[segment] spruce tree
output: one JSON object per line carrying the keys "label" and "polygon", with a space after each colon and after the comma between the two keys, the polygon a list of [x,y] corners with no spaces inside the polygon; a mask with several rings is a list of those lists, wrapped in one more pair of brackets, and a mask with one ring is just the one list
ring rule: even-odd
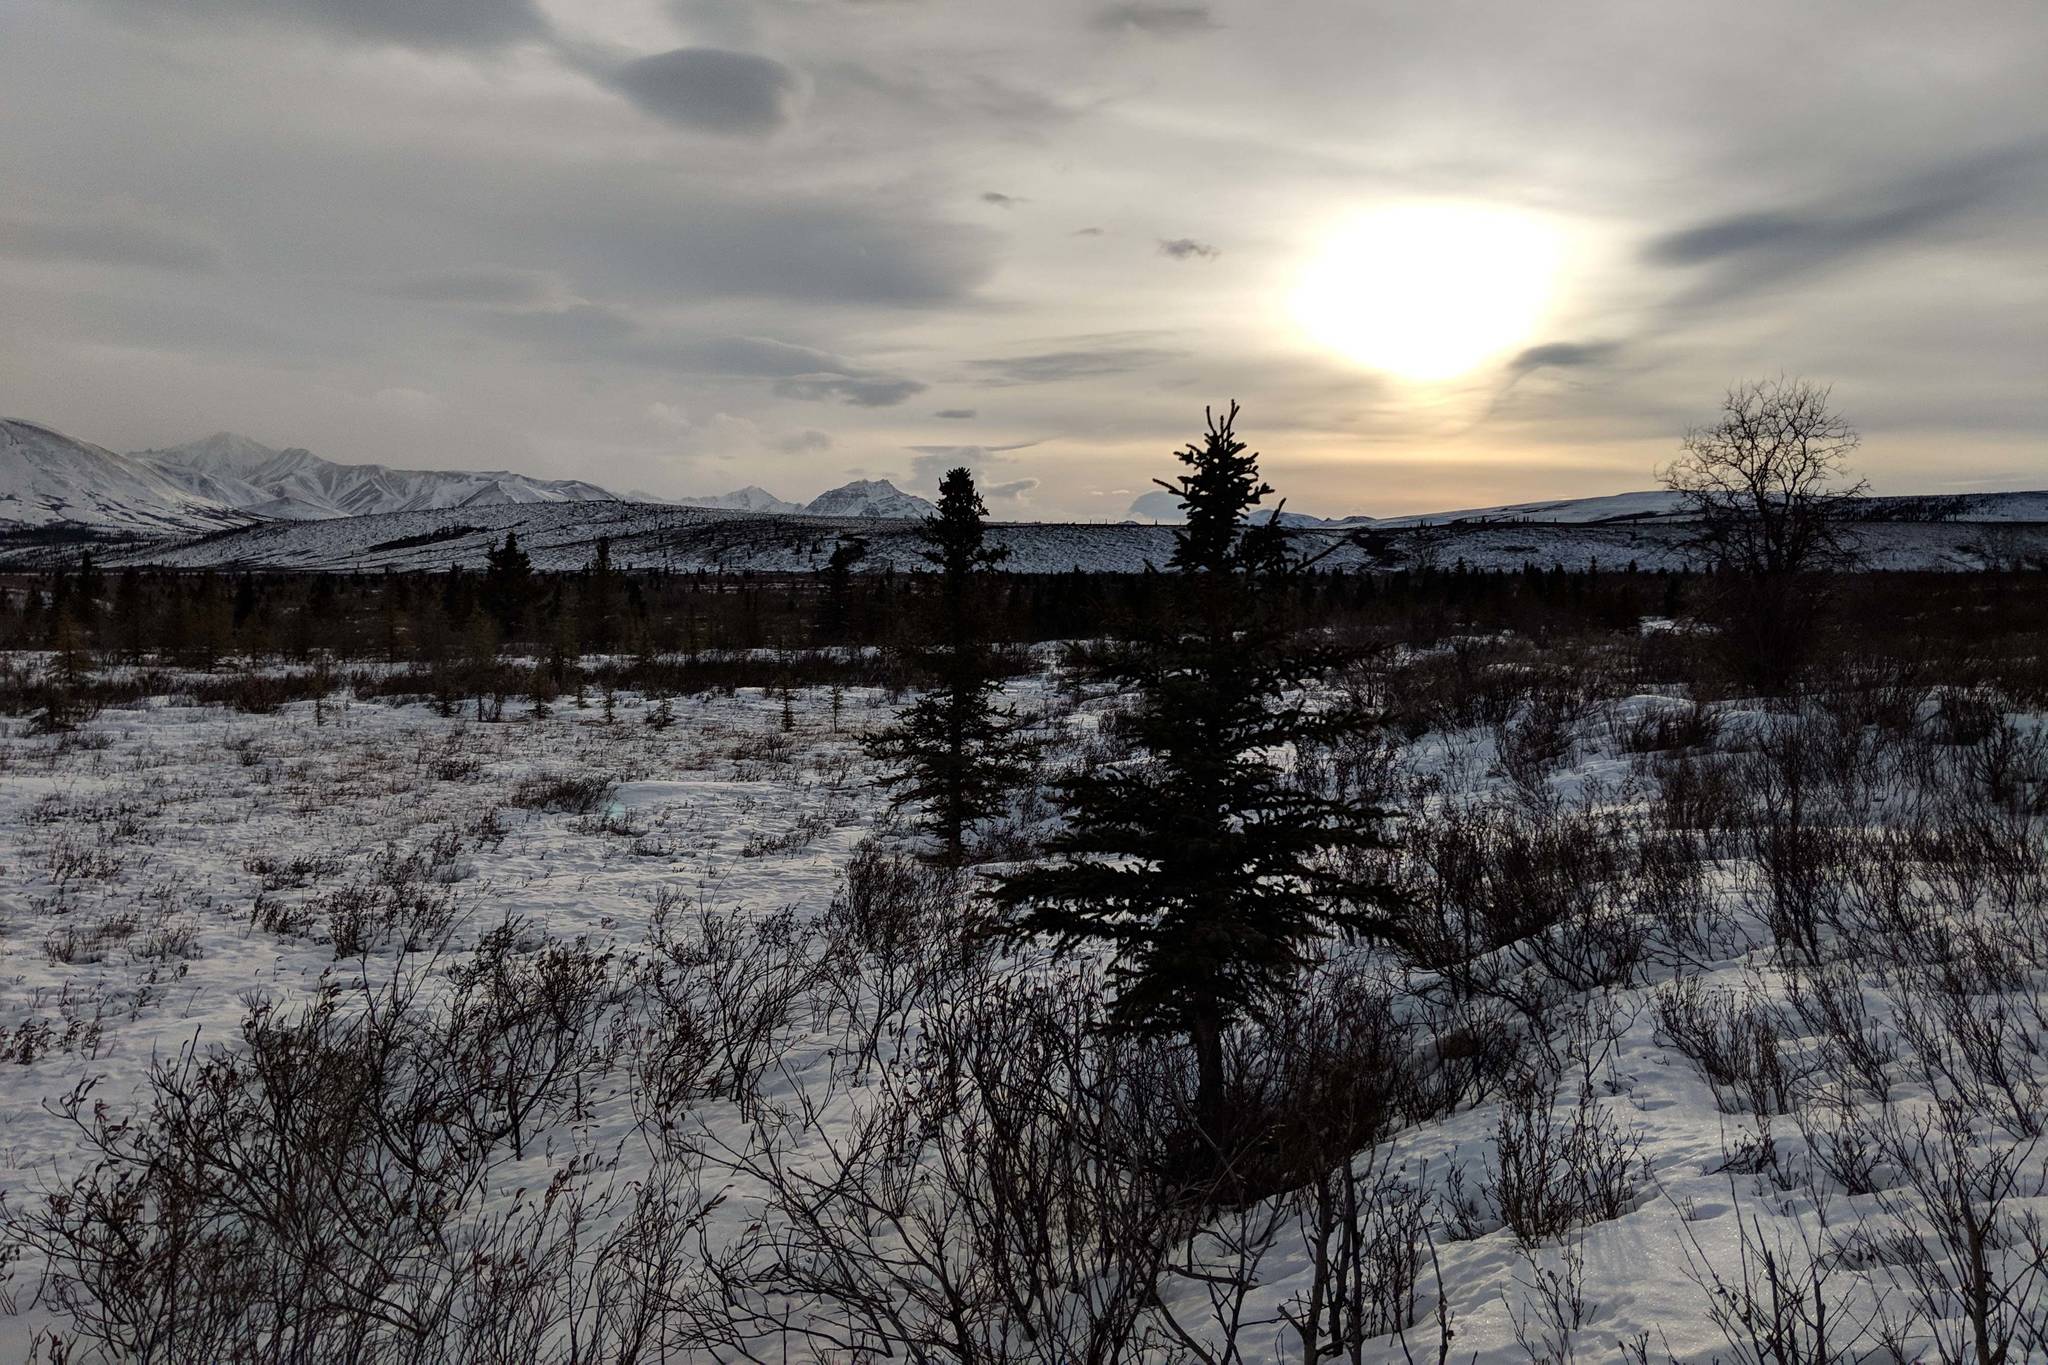
{"label": "spruce tree", "polygon": [[1048,938],[1058,952],[1098,946],[1112,952],[1110,1026],[1144,1036],[1186,1035],[1198,1065],[1197,1119],[1211,1139],[1221,1140],[1231,1127],[1223,1044],[1228,1029],[1294,985],[1315,941],[1336,934],[1397,937],[1399,900],[1391,885],[1343,870],[1358,863],[1341,855],[1384,847],[1379,812],[1302,790],[1272,755],[1323,727],[1302,691],[1337,660],[1290,628],[1284,609],[1303,565],[1291,552],[1274,514],[1253,525],[1251,511],[1272,492],[1234,429],[1236,404],[1220,421],[1210,413],[1205,440],[1178,453],[1187,472],[1163,487],[1181,498],[1186,524],[1175,532],[1168,621],[1104,668],[1134,698],[1130,731],[1143,756],[1075,773],[1060,786],[1067,826],[1051,843],[1052,860],[997,880],[995,895],[1015,936]]}
{"label": "spruce tree", "polygon": [[585,570],[579,592],[585,644],[589,650],[607,654],[615,643],[618,593],[617,576],[611,560],[609,537],[599,536],[594,557]]}
{"label": "spruce tree", "polygon": [[817,571],[824,584],[824,595],[817,620],[818,635],[824,643],[840,643],[845,637],[848,625],[852,568],[867,557],[867,541],[859,535],[841,534],[825,566]]}
{"label": "spruce tree", "polygon": [[503,636],[509,638],[515,635],[535,594],[530,558],[518,544],[515,532],[508,531],[503,545],[487,552],[486,568],[480,595],[483,606],[496,621]]}
{"label": "spruce tree", "polygon": [[981,573],[999,563],[1006,551],[986,544],[986,510],[967,468],[954,468],[943,479],[937,511],[922,523],[923,558],[938,571],[940,603],[938,643],[915,652],[916,660],[935,682],[899,714],[894,724],[867,742],[871,752],[897,767],[890,779],[896,804],[922,807],[921,827],[938,840],[940,860],[956,866],[965,861],[967,834],[973,825],[993,816],[1023,775],[1025,762],[1016,738],[1015,714],[994,701],[999,685],[981,626],[978,585]]}

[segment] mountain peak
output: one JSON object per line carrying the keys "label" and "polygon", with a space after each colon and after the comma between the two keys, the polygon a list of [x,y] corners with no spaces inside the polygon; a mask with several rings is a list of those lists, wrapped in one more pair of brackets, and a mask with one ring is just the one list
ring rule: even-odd
{"label": "mountain peak", "polygon": [[346,465],[325,459],[298,445],[278,450],[233,433],[223,432],[185,445],[140,453],[136,456],[188,491],[273,520],[322,520],[358,515],[517,503],[615,500],[610,492],[576,480],[545,481],[502,470],[482,471],[393,469],[379,464]]}
{"label": "mountain peak", "polygon": [[801,505],[781,499],[757,485],[750,485],[724,494],[658,499],[671,504],[722,510],[734,510],[783,514],[796,514],[804,510]]}
{"label": "mountain peak", "polygon": [[152,463],[82,442],[38,424],[0,420],[0,521],[33,526],[68,524],[148,534],[190,533],[240,525],[252,520],[229,503],[168,477]]}
{"label": "mountain peak", "polygon": [[886,479],[858,479],[822,493],[803,508],[806,515],[875,519],[916,519],[934,514],[937,508],[924,498],[902,492]]}
{"label": "mountain peak", "polygon": [[260,467],[278,454],[277,450],[240,434],[220,430],[202,439],[167,448],[137,452],[138,457],[160,463],[170,461],[210,473],[242,474]]}

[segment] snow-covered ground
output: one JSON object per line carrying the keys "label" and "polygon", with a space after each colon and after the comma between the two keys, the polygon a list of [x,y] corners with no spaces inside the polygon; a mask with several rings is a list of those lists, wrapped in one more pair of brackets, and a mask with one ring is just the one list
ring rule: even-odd
{"label": "snow-covered ground", "polygon": [[[493,927],[516,924],[522,951],[578,939],[625,962],[658,958],[677,924],[819,926],[864,838],[893,835],[858,736],[888,710],[880,694],[744,691],[734,696],[513,701],[500,722],[345,694],[256,716],[154,701],[52,736],[9,721],[0,742],[0,1191],[18,1214],[91,1164],[61,1101],[83,1085],[116,1116],[143,1105],[149,1068],[190,1045],[236,1047],[243,1016],[266,1001],[282,1013],[399,971],[406,954],[389,938],[339,941],[364,905],[399,894],[423,938],[449,927],[436,979],[468,962]],[[1948,1254],[1910,1214],[1921,1196],[1883,1151],[1845,1188],[1816,1153],[1855,1116],[1892,1114],[1911,1131],[1957,1058],[1919,1067],[1912,1028],[1897,1012],[1935,999],[1892,987],[1916,970],[1877,943],[1829,942],[1806,964],[1774,933],[1754,859],[1727,840],[1692,870],[1584,866],[1551,893],[1586,892],[1588,912],[1656,923],[1638,963],[1545,1001],[1528,1052],[1557,1059],[1535,1110],[1495,1087],[1393,1132],[1357,1160],[1368,1181],[1414,1193],[1409,1222],[1433,1229],[1404,1337],[1374,1336],[1353,1359],[1439,1359],[1438,1284],[1455,1333],[1444,1358],[1492,1363],[1538,1359],[1749,1360],[1716,1323],[1744,1301],[1712,1289],[1773,1267],[1790,1275],[1788,1315],[1821,1304],[1846,1360],[1882,1359],[1879,1320],[1895,1323],[1905,1358],[1945,1358],[1967,1304],[1933,1283]],[[1673,764],[1760,751],[1786,717],[1767,708],[1725,703],[1704,723],[1686,702],[1648,693],[1582,709],[1555,722],[1565,747],[1527,743],[1536,720],[1427,733],[1389,750],[1399,800],[1427,821],[1481,808],[1577,837],[1605,821],[1675,832]],[[926,1016],[909,1008],[871,1067],[845,1065],[849,1031],[817,981],[780,1023],[753,1094],[700,1096],[663,1120],[696,1130],[699,1149],[743,1151],[778,1107],[797,1143],[853,1143],[862,1115],[891,1103]],[[1987,1107],[1948,1157],[1967,1210],[1983,1170],[2009,1158],[2020,1179],[1997,1206],[1989,1256],[2003,1266],[2041,1234],[2047,1031],[2040,962],[1981,1007],[2012,1013],[2008,1105]],[[632,1183],[662,1161],[631,1066],[621,1065],[491,1174],[485,1202],[504,1207],[558,1179]],[[1614,1207],[1549,1236],[1518,1236],[1501,1212],[1516,1155],[1503,1146],[1552,1124],[1608,1175]],[[1249,1267],[1233,1360],[1296,1360],[1315,1260],[1290,1212]],[[1900,895],[1958,924],[2040,926],[2039,863],[1973,879],[1951,869]],[[1771,1039],[1738,1033],[1734,1048],[1766,1049],[1795,1105],[1753,1104],[1738,1083],[1710,1081],[1673,1033],[1673,1020],[1769,1021]],[[1886,1099],[1829,1080],[1855,1071],[1786,995],[1832,971],[1863,1005]],[[1016,683],[1013,699],[1054,726],[1071,756],[1117,702],[1046,675]],[[2011,719],[2016,851],[2041,855],[2040,720]],[[1877,832],[1912,804],[1910,766],[1871,749],[1864,806],[1827,817]],[[0,1356],[20,1359],[57,1316],[37,1295],[31,1254],[6,1285]],[[757,1185],[730,1171],[706,1177],[730,1196],[707,1219],[719,1238],[770,1221]],[[1208,1280],[1170,1276],[1165,1308],[1219,1350]],[[1359,961],[1416,1000],[1446,980],[1365,954]],[[1529,966],[1511,946],[1487,969],[1499,987]],[[2011,1286],[2039,1321],[2048,1282]],[[798,1340],[795,1358],[848,1359],[849,1353]],[[1212,1271],[1231,1259],[1214,1236],[1197,1249]],[[754,953],[809,951],[765,931]],[[1660,869],[1679,878],[1661,900],[1645,880]],[[705,1346],[675,1358],[737,1358]],[[715,960],[743,974],[747,953]]]}

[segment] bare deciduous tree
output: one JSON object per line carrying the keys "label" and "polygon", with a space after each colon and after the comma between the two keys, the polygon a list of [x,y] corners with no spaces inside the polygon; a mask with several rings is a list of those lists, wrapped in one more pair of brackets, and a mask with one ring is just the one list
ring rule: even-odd
{"label": "bare deciduous tree", "polygon": [[1659,473],[1665,487],[1678,494],[1696,526],[1689,547],[1723,573],[1723,616],[1740,663],[1758,682],[1780,682],[1795,662],[1794,646],[1804,633],[1815,595],[1794,584],[1813,572],[1850,567],[1858,555],[1851,527],[1854,505],[1867,493],[1867,481],[1851,477],[1847,461],[1860,444],[1859,432],[1831,405],[1831,389],[1808,380],[1783,379],[1750,381],[1729,389],[1717,420],[1686,432],[1680,457]]}
{"label": "bare deciduous tree", "polygon": [[1717,564],[1747,574],[1786,574],[1841,566],[1855,556],[1847,525],[1853,504],[1867,492],[1867,480],[1849,478],[1848,459],[1860,444],[1860,434],[1830,404],[1831,389],[1808,381],[1779,379],[1747,382],[1728,390],[1717,421],[1687,431],[1681,457],[1659,472],[1665,487],[1680,495],[1686,510],[1700,521],[1695,543]]}

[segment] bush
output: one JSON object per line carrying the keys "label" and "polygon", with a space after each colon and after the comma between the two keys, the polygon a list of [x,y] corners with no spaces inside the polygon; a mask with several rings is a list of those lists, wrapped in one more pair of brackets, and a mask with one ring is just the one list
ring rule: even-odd
{"label": "bush", "polygon": [[618,779],[604,774],[578,774],[540,772],[522,778],[515,784],[509,803],[520,808],[572,814],[591,814],[606,804],[618,787]]}
{"label": "bush", "polygon": [[1559,1237],[1581,1224],[1618,1218],[1632,1206],[1640,1163],[1641,1135],[1622,1130],[1594,1098],[1590,1082],[1579,1087],[1575,1099],[1560,1113],[1561,1077],[1556,1069],[1538,1066],[1511,1088],[1498,1121],[1485,1191],[1497,1215],[1522,1246],[1531,1248]]}

